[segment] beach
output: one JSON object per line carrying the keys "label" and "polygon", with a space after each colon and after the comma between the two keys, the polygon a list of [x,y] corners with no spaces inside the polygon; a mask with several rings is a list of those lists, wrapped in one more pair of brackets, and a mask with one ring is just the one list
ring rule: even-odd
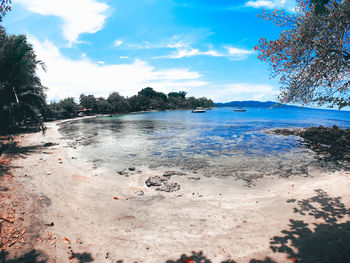
{"label": "beach", "polygon": [[348,251],[349,231],[345,237],[332,235],[333,228],[345,227],[345,233],[349,230],[350,210],[350,171],[330,171],[311,176],[269,177],[257,178],[253,186],[248,187],[246,182],[232,177],[210,177],[175,175],[170,176],[169,182],[180,184],[180,190],[172,192],[157,191],[155,187],[148,187],[145,183],[150,176],[164,176],[159,171],[131,169],[125,175],[78,160],[69,149],[68,143],[58,130],[58,122],[47,123],[45,135],[41,133],[20,134],[15,137],[22,152],[14,155],[11,165],[10,176],[2,176],[2,186],[9,189],[0,192],[4,203],[12,206],[13,222],[5,222],[11,227],[17,226],[24,231],[21,237],[23,241],[18,240],[3,250],[5,261],[22,257],[26,253],[35,257],[36,262],[103,262],[192,262],[248,262],[298,262],[311,257],[318,262],[325,262],[334,255]]}

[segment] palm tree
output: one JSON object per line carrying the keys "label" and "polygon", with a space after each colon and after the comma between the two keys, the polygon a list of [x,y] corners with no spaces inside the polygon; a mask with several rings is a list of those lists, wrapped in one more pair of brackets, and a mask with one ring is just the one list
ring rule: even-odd
{"label": "palm tree", "polygon": [[45,108],[45,89],[36,73],[37,66],[41,66],[45,70],[43,62],[37,60],[33,48],[27,41],[26,36],[22,35],[7,35],[4,28],[0,27],[0,118],[2,123],[1,128],[9,129],[13,128],[28,119],[42,126],[41,115]]}

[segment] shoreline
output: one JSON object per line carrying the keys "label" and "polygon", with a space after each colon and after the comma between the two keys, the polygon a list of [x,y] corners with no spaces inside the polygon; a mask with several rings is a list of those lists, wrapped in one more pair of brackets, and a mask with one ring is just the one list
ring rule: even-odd
{"label": "shoreline", "polygon": [[[340,197],[347,210],[350,206],[350,172],[331,172],[312,177],[268,178],[259,179],[256,186],[249,188],[233,178],[202,177],[198,180],[192,180],[184,176],[172,176],[170,180],[181,185],[181,190],[171,193],[156,191],[154,187],[146,187],[145,182],[150,176],[161,175],[157,171],[131,172],[129,176],[119,175],[100,168],[94,169],[79,161],[68,158],[67,143],[58,132],[58,122],[47,123],[48,127],[45,135],[38,133],[17,135],[21,147],[33,150],[12,161],[12,166],[17,166],[11,171],[15,185],[11,192],[11,200],[22,200],[23,209],[15,212],[15,220],[21,217],[23,211],[28,212],[27,217],[22,221],[28,224],[28,238],[38,235],[35,242],[29,242],[26,246],[16,249],[17,243],[5,250],[9,253],[8,258],[16,257],[34,250],[42,253],[37,258],[45,258],[46,262],[115,262],[119,260],[126,262],[178,262],[183,254],[190,257],[193,250],[198,258],[201,250],[205,257],[213,262],[221,262],[229,260],[236,262],[248,262],[252,259],[261,260],[269,258],[278,262],[291,262],[291,256],[285,253],[274,253],[270,247],[271,238],[278,236],[290,225],[290,219],[321,223],[322,219],[294,213],[299,200],[311,198],[318,194],[315,190],[322,189],[331,197]],[[342,218],[337,218],[337,222],[343,223],[349,220],[349,214],[345,214]],[[50,142],[52,146],[42,146]],[[16,193],[16,187],[22,191]]]}

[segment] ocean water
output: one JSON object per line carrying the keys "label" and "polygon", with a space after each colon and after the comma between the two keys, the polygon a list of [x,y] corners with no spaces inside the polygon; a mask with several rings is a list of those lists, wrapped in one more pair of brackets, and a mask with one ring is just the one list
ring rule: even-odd
{"label": "ocean water", "polygon": [[141,170],[148,169],[163,170],[179,170],[191,174],[196,174],[206,176],[234,176],[241,179],[272,175],[287,177],[291,175],[308,175],[314,171],[322,168],[314,152],[304,147],[301,138],[294,136],[282,136],[263,133],[265,130],[275,128],[295,128],[313,126],[331,126],[336,125],[342,128],[350,128],[350,112],[342,111],[307,109],[303,108],[246,108],[247,112],[236,112],[231,108],[218,108],[202,113],[192,113],[188,110],[152,112],[120,115],[111,117],[101,117],[70,122],[62,125],[60,130],[64,137],[68,139],[74,154],[83,160],[108,169],[116,171],[131,167],[135,167]]}

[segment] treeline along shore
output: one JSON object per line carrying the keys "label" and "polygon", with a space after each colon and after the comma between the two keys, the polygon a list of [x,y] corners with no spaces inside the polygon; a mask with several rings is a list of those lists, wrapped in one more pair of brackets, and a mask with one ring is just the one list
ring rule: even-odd
{"label": "treeline along shore", "polygon": [[58,102],[53,102],[47,105],[47,109],[45,113],[45,120],[51,120],[62,119],[74,117],[78,114],[110,114],[134,112],[153,110],[184,109],[191,109],[199,107],[212,107],[214,104],[212,100],[204,97],[200,98],[190,97],[186,98],[186,91],[172,92],[166,94],[155,91],[152,87],[147,87],[138,92],[138,94],[130,97],[124,97],[117,92],[111,93],[107,98],[99,97],[97,98],[93,95],[80,94],[79,103],[78,105],[72,97],[63,99]]}

